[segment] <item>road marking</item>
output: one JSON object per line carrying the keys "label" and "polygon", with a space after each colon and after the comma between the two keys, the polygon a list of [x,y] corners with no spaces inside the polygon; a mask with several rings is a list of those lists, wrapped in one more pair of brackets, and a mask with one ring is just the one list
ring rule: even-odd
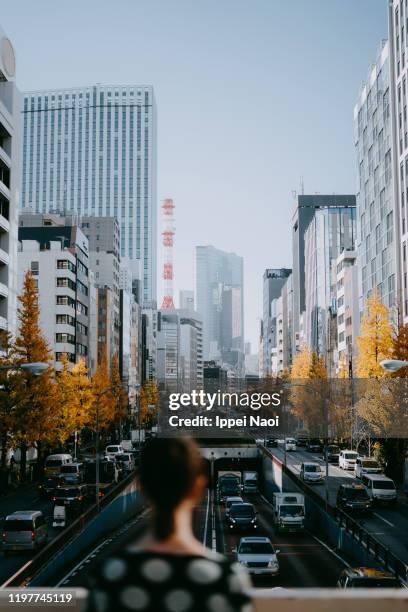
{"label": "road marking", "polygon": [[377,513],[375,512],[372,513],[372,514],[387,524],[391,527],[395,528],[395,525]]}
{"label": "road marking", "polygon": [[78,570],[82,568],[85,562],[90,558],[92,554],[95,554],[106,544],[107,540],[105,540],[94,549],[83,559],[67,574],[56,584],[56,587],[59,587],[66,581],[77,574]]}
{"label": "road marking", "polygon": [[207,534],[208,518],[209,514],[210,496],[210,492],[208,488],[207,491],[207,504],[206,511],[205,524],[203,541],[203,545],[206,546]]}

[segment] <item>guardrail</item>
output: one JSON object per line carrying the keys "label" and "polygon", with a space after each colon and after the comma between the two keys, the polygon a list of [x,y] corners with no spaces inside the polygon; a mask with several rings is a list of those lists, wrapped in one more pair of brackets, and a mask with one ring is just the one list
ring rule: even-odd
{"label": "guardrail", "polygon": [[331,505],[323,498],[311,487],[304,482],[267,448],[260,445],[258,446],[264,454],[271,458],[273,462],[280,466],[282,473],[286,474],[295,484],[296,488],[300,490],[337,522],[339,529],[344,531],[356,542],[365,549],[366,553],[379,565],[384,569],[391,572],[408,587],[408,567],[402,560],[358,523],[355,519],[343,511]]}
{"label": "guardrail", "polygon": [[24,586],[44,565],[48,564],[50,560],[56,553],[60,553],[62,548],[70,542],[73,537],[83,531],[89,522],[104,508],[114,499],[136,478],[136,474],[131,474],[122,480],[114,487],[100,500],[99,505],[95,504],[91,506],[60,534],[47,545],[27,563],[20,568],[17,572],[1,585],[1,588],[9,587]]}

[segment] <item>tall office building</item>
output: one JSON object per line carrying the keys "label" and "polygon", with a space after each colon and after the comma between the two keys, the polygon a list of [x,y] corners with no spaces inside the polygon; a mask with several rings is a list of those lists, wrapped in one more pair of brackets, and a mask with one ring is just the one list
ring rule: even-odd
{"label": "tall office building", "polygon": [[276,301],[281,295],[281,290],[291,273],[290,269],[280,268],[282,269],[266,269],[263,276],[263,294],[262,345],[263,351],[261,376],[266,377],[273,373],[272,356],[272,352],[277,346],[277,320]]}
{"label": "tall office building", "polygon": [[397,294],[396,301],[397,306],[401,305],[400,311],[402,315],[400,322],[408,323],[408,283],[407,279],[408,265],[407,256],[408,240],[408,217],[407,213],[408,201],[408,145],[407,86],[408,74],[407,23],[408,13],[407,2],[392,0],[389,3],[389,27],[390,87],[383,92],[383,111],[391,115],[393,134],[391,146],[391,154],[394,171],[395,206],[394,211],[395,217],[393,230],[399,243],[399,265],[401,271],[397,278],[396,289]]}
{"label": "tall office building", "polygon": [[203,385],[202,333],[202,325],[201,318],[195,311],[182,309],[159,310],[158,319],[157,342],[157,376],[159,387],[170,391],[189,392],[195,389],[201,389]]}
{"label": "tall office building", "polygon": [[[360,309],[362,313],[368,296],[374,291],[381,300],[394,311],[395,320],[399,306],[400,262],[400,242],[398,232],[398,205],[394,190],[395,174],[393,160],[393,146],[392,117],[390,99],[390,74],[389,45],[388,41],[383,41],[381,50],[376,62],[371,68],[368,78],[361,91],[354,112],[355,138],[358,172],[357,213],[357,241]],[[402,109],[399,117],[402,124]]]}
{"label": "tall office building", "polygon": [[301,344],[304,340],[305,330],[304,313],[306,309],[306,286],[305,263],[305,233],[317,210],[328,210],[332,208],[342,209],[355,208],[356,204],[356,200],[355,195],[328,195],[316,194],[314,195],[298,195],[292,218],[292,243],[293,265],[292,279],[293,301],[292,349],[293,354],[299,350]]}
{"label": "tall office building", "polygon": [[203,319],[203,349],[204,361],[214,360],[227,364],[241,377],[244,372],[244,329],[243,286],[243,258],[233,253],[228,253],[211,246],[196,246],[196,309]]}
{"label": "tall office building", "polygon": [[153,87],[144,85],[110,86],[97,86],[29,92],[24,95],[23,120],[22,207],[33,212],[74,211],[82,216],[115,217],[119,220],[121,237],[120,252],[134,264],[133,272],[140,273],[142,290],[142,304],[151,307],[156,301],[156,112]]}
{"label": "tall office building", "polygon": [[20,95],[15,84],[15,56],[11,42],[0,27],[0,329],[7,330],[14,334],[16,325],[17,255],[17,242],[19,197],[20,153]]}
{"label": "tall office building", "polygon": [[304,322],[306,343],[309,348],[325,358],[326,363],[329,373],[334,373],[332,369],[336,360],[337,340],[336,316],[337,312],[337,260],[342,251],[350,251],[354,250],[355,234],[355,206],[330,206],[317,208],[304,234],[305,256],[305,301]]}

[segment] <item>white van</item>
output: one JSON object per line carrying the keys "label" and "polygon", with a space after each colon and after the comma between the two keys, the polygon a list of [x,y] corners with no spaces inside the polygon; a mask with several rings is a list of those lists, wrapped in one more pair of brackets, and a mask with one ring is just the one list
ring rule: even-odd
{"label": "white van", "polygon": [[295,439],[289,437],[284,440],[285,449],[287,452],[296,451],[297,447],[297,444]]}
{"label": "white van", "polygon": [[18,511],[7,516],[2,525],[2,548],[4,552],[26,550],[36,550],[47,543],[48,535],[48,530],[44,515],[41,511]]}
{"label": "white van", "polygon": [[111,457],[113,460],[115,457],[115,455],[124,453],[124,450],[122,446],[117,444],[112,444],[105,447],[105,456],[107,457]]}
{"label": "white van", "polygon": [[349,450],[341,450],[339,456],[339,467],[345,470],[355,470],[356,461],[358,457],[358,453],[355,451]]}
{"label": "white van", "polygon": [[381,467],[378,462],[374,459],[367,457],[358,457],[356,461],[355,468],[355,477],[360,478],[365,474],[381,474],[383,471]]}
{"label": "white van", "polygon": [[397,499],[397,490],[394,481],[383,474],[365,474],[361,476],[362,483],[366,486],[368,494],[373,501],[392,503],[395,503]]}
{"label": "white van", "polygon": [[46,459],[45,464],[45,468],[44,472],[46,477],[55,476],[60,474],[60,468],[64,465],[72,463],[73,459],[71,454],[65,454],[61,453],[63,454],[59,454],[49,455]]}

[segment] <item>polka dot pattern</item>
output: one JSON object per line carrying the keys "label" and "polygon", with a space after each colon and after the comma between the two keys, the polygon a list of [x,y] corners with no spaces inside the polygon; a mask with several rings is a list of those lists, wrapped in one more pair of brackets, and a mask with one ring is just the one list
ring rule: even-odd
{"label": "polka dot pattern", "polygon": [[162,554],[129,549],[123,550],[103,561],[91,575],[89,581],[90,595],[87,606],[87,612],[117,612],[128,611],[151,612],[253,612],[252,604],[246,592],[250,584],[248,576],[242,568],[230,562],[220,555],[207,557],[194,555]]}

